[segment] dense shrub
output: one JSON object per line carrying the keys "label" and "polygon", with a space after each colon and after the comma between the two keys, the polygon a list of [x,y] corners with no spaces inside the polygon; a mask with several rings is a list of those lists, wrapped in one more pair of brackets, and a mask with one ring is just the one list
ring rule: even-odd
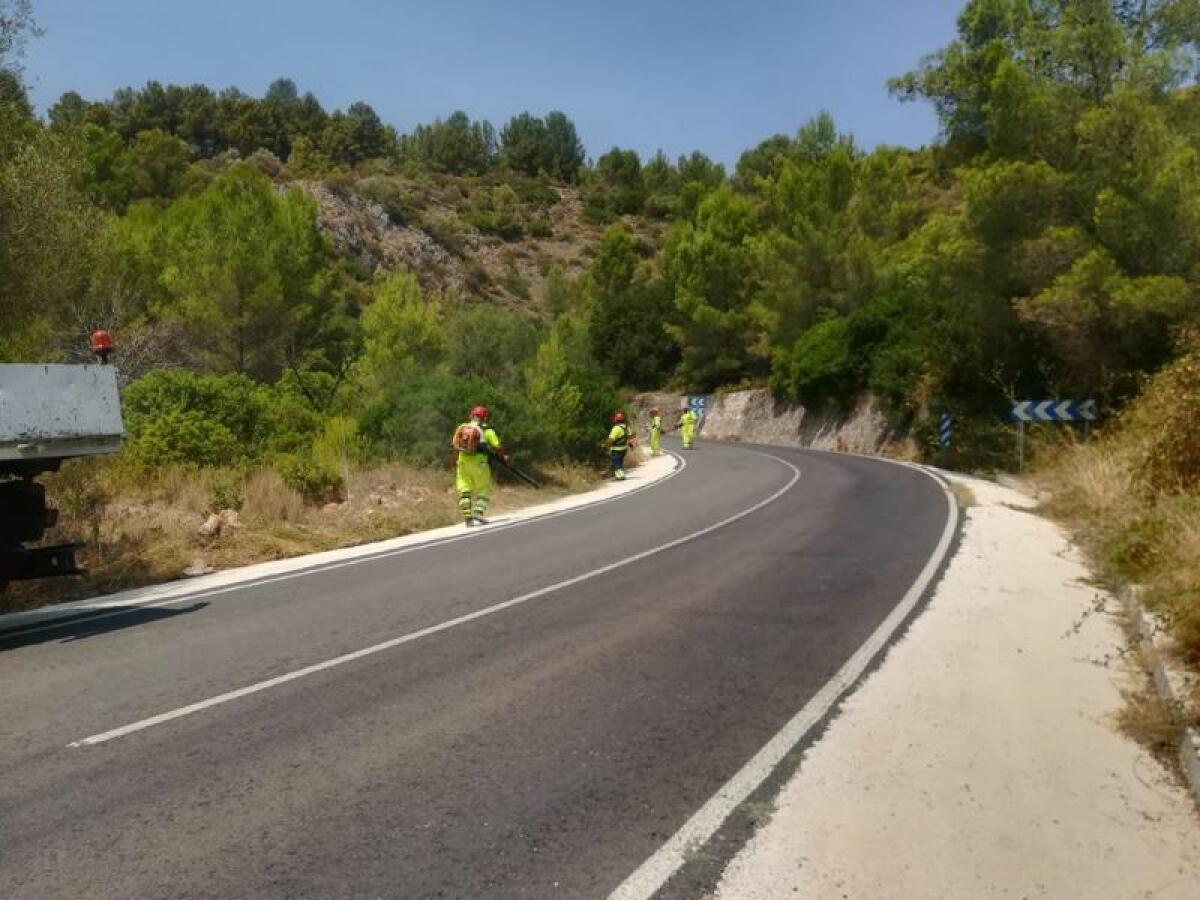
{"label": "dense shrub", "polygon": [[445,372],[415,372],[402,383],[395,384],[380,398],[367,406],[360,418],[360,428],[371,454],[381,458],[399,458],[422,464],[445,464],[449,458],[449,442],[455,427],[464,421],[473,407],[480,404],[488,406],[501,439],[515,452],[529,458],[546,458],[550,449],[550,441],[540,417],[518,391],[500,388],[480,377],[464,377]]}
{"label": "dense shrub", "polygon": [[523,204],[537,208],[546,208],[557,204],[560,200],[559,192],[545,180],[533,178],[513,178],[510,183]]}
{"label": "dense shrub", "polygon": [[155,418],[144,420],[135,428],[131,425],[131,438],[125,446],[125,458],[139,468],[151,469],[174,465],[213,467],[236,465],[247,458],[246,448],[226,426],[197,410],[170,409]]}
{"label": "dense shrub", "polygon": [[272,466],[282,479],[285,485],[298,493],[309,502],[318,502],[338,499],[342,494],[344,487],[342,475],[332,466],[309,455],[284,453],[278,455],[273,459]]}
{"label": "dense shrub", "polygon": [[810,406],[819,406],[831,403],[844,406],[852,402],[861,384],[862,359],[855,353],[851,341],[851,331],[849,319],[839,317],[823,322],[804,333],[790,350],[777,353],[773,365],[771,386],[778,393],[798,400]]}
{"label": "dense shrub", "polygon": [[241,375],[205,375],[179,370],[157,370],[130,384],[123,395],[123,406],[129,438],[125,454],[136,464],[149,467],[171,464],[193,465],[202,467],[227,466],[261,458],[273,451],[307,448],[320,421],[294,386],[286,381],[274,387],[258,384]]}
{"label": "dense shrub", "polygon": [[360,180],[354,188],[360,196],[377,203],[383,208],[392,224],[399,227],[407,227],[419,221],[419,209],[410,192],[402,181],[384,176],[373,176]]}
{"label": "dense shrub", "polygon": [[1142,479],[1150,488],[1169,491],[1196,487],[1200,482],[1200,335],[1193,334],[1188,339],[1188,352],[1150,381],[1144,394],[1131,408],[1123,423],[1124,428],[1139,448],[1139,467]]}
{"label": "dense shrub", "polygon": [[590,353],[590,339],[587,327],[571,315],[562,315],[556,322],[547,339],[541,345],[527,371],[527,394],[533,406],[543,418],[549,433],[549,445],[556,455],[585,460],[596,455],[598,443],[607,431],[608,418],[620,405],[616,387],[611,377],[596,365]]}

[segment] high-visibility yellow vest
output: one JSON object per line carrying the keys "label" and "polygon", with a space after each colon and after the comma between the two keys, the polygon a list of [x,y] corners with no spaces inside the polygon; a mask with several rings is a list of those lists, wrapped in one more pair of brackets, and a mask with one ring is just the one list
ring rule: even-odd
{"label": "high-visibility yellow vest", "polygon": [[624,424],[615,424],[612,429],[609,436],[610,449],[618,451],[626,450],[628,446],[629,436],[629,428]]}

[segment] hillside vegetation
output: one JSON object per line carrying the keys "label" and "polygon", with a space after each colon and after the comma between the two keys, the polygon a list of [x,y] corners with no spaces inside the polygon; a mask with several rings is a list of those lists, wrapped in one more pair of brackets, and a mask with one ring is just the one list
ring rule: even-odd
{"label": "hillside vegetation", "polygon": [[[589,459],[623,388],[704,390],[766,384],[781,398],[836,409],[869,390],[930,459],[974,468],[1012,465],[1007,411],[1014,398],[1094,398],[1113,421],[1151,377],[1180,359],[1200,301],[1200,0],[968,0],[957,19],[957,38],[890,82],[897,100],[933,103],[942,124],[938,142],[920,149],[859,147],[828,113],[747,149],[730,173],[699,152],[673,160],[615,148],[590,159],[568,114],[519,113],[498,128],[458,111],[401,135],[363,102],[332,112],[284,78],[256,98],[236,90],[151,83],[97,100],[68,92],[39,121],[26,100],[18,53],[32,23],[26,0],[0,0],[7,35],[0,47],[0,325],[8,336],[0,360],[76,358],[86,331],[102,325],[118,333],[128,388],[130,440],[119,466],[147,474],[179,467],[245,473],[267,468],[314,502],[344,489],[328,446],[350,447],[357,466],[436,461],[451,425],[475,401],[496,406],[507,438],[530,462]],[[1175,477],[1146,482],[1147,502],[1191,494],[1196,457],[1180,453]],[[1161,404],[1148,397],[1113,432],[1155,428]],[[932,424],[942,412],[954,413],[956,446],[949,457],[935,445]]]}

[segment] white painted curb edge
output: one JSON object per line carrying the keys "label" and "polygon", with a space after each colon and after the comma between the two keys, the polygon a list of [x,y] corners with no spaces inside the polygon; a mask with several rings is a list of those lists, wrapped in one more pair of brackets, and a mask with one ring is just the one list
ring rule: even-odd
{"label": "white painted curb edge", "polygon": [[[1146,616],[1134,589],[1126,587],[1120,591],[1120,596],[1141,643],[1141,649],[1151,672],[1156,689],[1161,698],[1174,710],[1182,704],[1175,691],[1163,660],[1164,655],[1155,636],[1155,631]],[[1184,726],[1179,737],[1179,756],[1184,775],[1195,803],[1200,809],[1200,733],[1195,728]]]}
{"label": "white painted curb edge", "polygon": [[661,457],[644,461],[634,470],[637,474],[621,482],[610,481],[591,490],[516,509],[504,516],[504,520],[485,528],[467,531],[459,524],[411,533],[400,537],[246,565],[195,578],[168,581],[81,600],[0,615],[0,638],[24,635],[76,621],[85,621],[222,594],[255,584],[264,584],[410,552],[425,547],[469,540],[616,501],[655,486],[681,473],[687,463],[679,454],[668,451]]}

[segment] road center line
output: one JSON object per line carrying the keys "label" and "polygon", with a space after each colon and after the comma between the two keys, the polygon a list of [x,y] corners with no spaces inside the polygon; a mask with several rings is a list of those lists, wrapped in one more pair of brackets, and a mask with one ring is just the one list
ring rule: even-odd
{"label": "road center line", "polygon": [[958,508],[952,495],[942,480],[925,468],[901,463],[929,477],[941,485],[948,507],[946,523],[938,544],[923,569],[897,605],[839,670],[801,709],[672,836],[609,895],[608,900],[651,900],[675,873],[686,864],[691,851],[700,847],[715,835],[725,821],[770,775],[783,760],[858,680],[879,652],[884,648],[927,590],[949,551],[957,528]]}
{"label": "road center line", "polygon": [[754,451],[744,451],[767,457],[791,469],[791,477],[785,485],[764,499],[741,511],[704,528],[681,537],[568,579],[420,630],[408,633],[386,641],[191,704],[72,742],[68,746],[74,748],[100,744],[177,719],[329,669],[415,641],[503,611],[627,566],[709,534],[748,516],[777,500],[793,487],[801,476],[800,470],[793,464],[779,457]]}

